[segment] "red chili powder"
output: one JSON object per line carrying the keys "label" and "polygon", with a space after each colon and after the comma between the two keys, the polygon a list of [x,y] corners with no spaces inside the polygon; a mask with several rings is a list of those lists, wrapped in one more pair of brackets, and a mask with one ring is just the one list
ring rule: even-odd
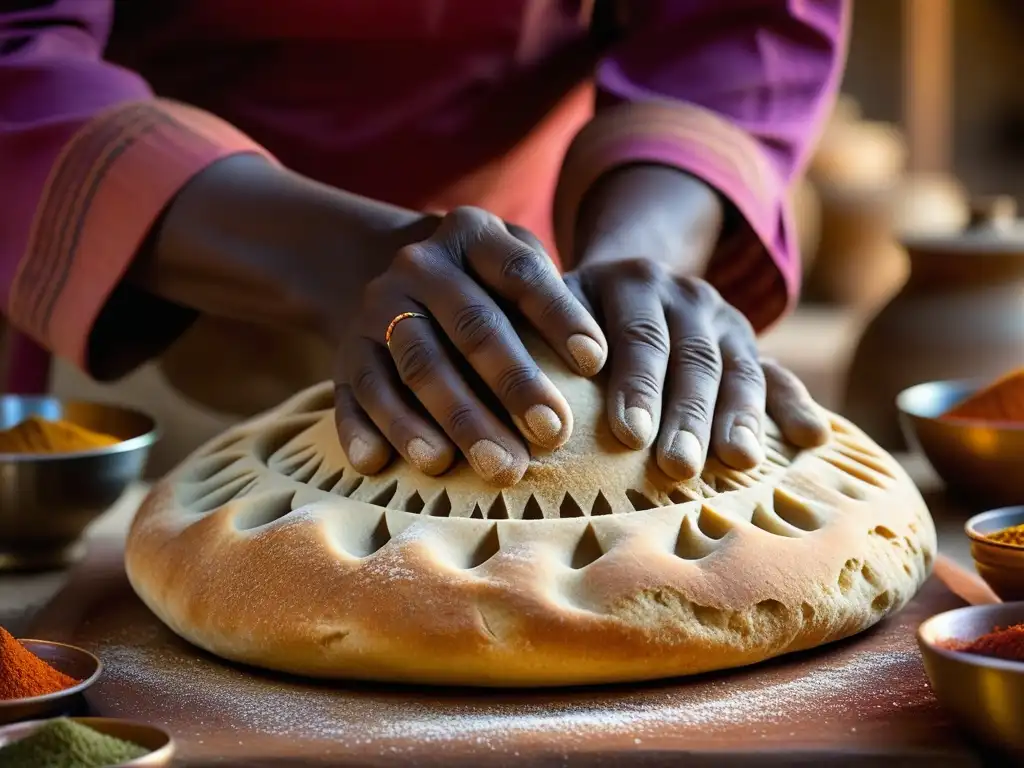
{"label": "red chili powder", "polygon": [[948,640],[940,641],[937,645],[948,650],[1014,661],[1024,662],[1024,623],[1014,625],[1002,628],[997,627],[992,631],[971,641]]}

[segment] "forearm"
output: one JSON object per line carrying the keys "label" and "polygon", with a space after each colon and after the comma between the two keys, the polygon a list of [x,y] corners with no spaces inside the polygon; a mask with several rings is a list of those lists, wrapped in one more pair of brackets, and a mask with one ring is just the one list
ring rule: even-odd
{"label": "forearm", "polygon": [[659,261],[673,276],[702,276],[716,244],[722,234],[725,206],[716,192],[701,180],[679,169],[655,164],[635,164],[616,169],[604,175],[589,191],[580,205],[570,263],[574,266],[641,257]]}
{"label": "forearm", "polygon": [[402,244],[416,239],[429,222],[413,212],[347,193],[284,170],[257,156],[238,156],[219,161],[191,181],[174,200],[128,278],[131,285],[169,301],[204,313],[249,322],[301,328],[332,336],[347,320],[346,308],[358,306],[358,298],[366,284],[386,268],[391,256]]}

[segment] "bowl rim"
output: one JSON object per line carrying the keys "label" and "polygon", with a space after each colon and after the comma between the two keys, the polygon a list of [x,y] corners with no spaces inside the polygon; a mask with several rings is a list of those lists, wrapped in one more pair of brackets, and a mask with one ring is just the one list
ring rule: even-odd
{"label": "bowl rim", "polygon": [[50,401],[65,405],[81,405],[116,410],[145,419],[149,424],[149,429],[144,433],[110,445],[85,450],[47,453],[9,453],[0,451],[0,463],[45,463],[55,461],[66,461],[70,459],[89,458],[126,453],[151,446],[162,436],[162,429],[157,419],[148,413],[135,407],[94,400],[67,399],[48,394],[34,395],[5,394],[0,394],[0,401],[7,400],[37,401],[42,402]]}
{"label": "bowl rim", "polygon": [[969,394],[977,392],[992,381],[976,377],[970,378],[936,380],[921,382],[904,389],[897,394],[895,400],[898,411],[908,417],[930,421],[940,421],[951,426],[985,428],[1017,432],[1024,431],[1024,423],[987,420],[972,418],[934,416],[921,414],[914,409],[908,407],[907,402],[913,395],[914,391],[930,387],[940,387],[959,388]]}
{"label": "bowl rim", "polygon": [[176,754],[177,745],[172,734],[168,729],[150,722],[138,721],[125,718],[102,716],[68,716],[58,715],[53,717],[26,720],[0,726],[0,733],[5,735],[18,730],[25,730],[26,734],[22,738],[26,737],[49,722],[63,717],[79,724],[104,732],[100,729],[109,724],[127,724],[134,727],[143,728],[156,732],[166,741],[157,749],[149,749],[140,743],[138,746],[148,749],[147,753],[127,762],[117,764],[114,768],[137,766],[152,764],[154,758],[165,762]]}
{"label": "bowl rim", "polygon": [[104,669],[102,661],[95,655],[84,649],[70,644],[32,638],[15,638],[23,646],[27,643],[43,645],[70,650],[75,653],[85,656],[95,664],[95,669],[90,675],[73,686],[50,693],[37,696],[12,699],[0,700],[0,709],[10,709],[27,705],[45,704],[60,699],[82,693],[94,684],[102,675]]}
{"label": "bowl rim", "polygon": [[1020,546],[991,540],[976,530],[975,526],[992,518],[996,518],[1008,513],[1016,511],[1024,515],[1024,504],[1001,507],[985,511],[972,516],[964,524],[964,532],[971,541],[985,546],[1018,551],[1024,555],[1024,546]]}
{"label": "bowl rim", "polygon": [[981,605],[968,605],[935,614],[924,620],[918,627],[916,635],[920,647],[925,648],[930,652],[940,655],[950,661],[967,664],[1020,675],[1024,678],[1024,661],[1013,661],[976,654],[971,654],[944,648],[925,636],[930,626],[938,623],[940,619],[959,613],[969,613],[984,609],[990,609],[993,605],[1002,606],[1016,605],[1020,607],[1022,614],[1021,619],[1024,624],[1024,601],[1015,601],[1008,603],[1000,603]]}

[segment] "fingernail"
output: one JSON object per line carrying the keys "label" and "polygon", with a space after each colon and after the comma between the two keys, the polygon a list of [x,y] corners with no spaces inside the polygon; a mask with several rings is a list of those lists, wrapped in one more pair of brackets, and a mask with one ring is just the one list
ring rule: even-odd
{"label": "fingernail", "polygon": [[667,448],[666,453],[673,461],[688,470],[688,476],[680,479],[690,479],[700,474],[703,467],[703,452],[699,440],[693,433],[683,430],[678,430]]}
{"label": "fingernail", "polygon": [[511,453],[493,441],[485,439],[480,439],[469,448],[469,460],[476,472],[487,481],[504,486],[513,484],[520,479],[522,473],[517,470],[515,459]]}
{"label": "fingernail", "polygon": [[563,429],[562,421],[556,412],[547,405],[537,404],[530,407],[525,413],[525,432],[536,444],[544,446],[552,446],[558,443]]}
{"label": "fingernail", "polygon": [[410,439],[406,446],[406,453],[410,462],[420,471],[430,475],[437,475],[445,469],[444,454],[422,438],[417,437]]}
{"label": "fingernail", "polygon": [[605,353],[600,344],[590,337],[583,334],[573,334],[567,341],[567,349],[583,376],[590,376],[596,374],[604,364],[605,358]]}
{"label": "fingernail", "polygon": [[651,415],[646,409],[634,406],[626,408],[624,412],[624,420],[626,428],[634,438],[637,443],[643,446],[647,446],[651,439],[653,431],[653,420]]}
{"label": "fingernail", "polygon": [[377,452],[369,442],[360,437],[355,437],[350,441],[346,454],[350,464],[355,468],[366,467],[372,464],[376,456]]}
{"label": "fingernail", "polygon": [[740,424],[732,426],[729,436],[729,441],[735,448],[749,457],[758,463],[764,462],[764,450],[760,438],[747,426]]}

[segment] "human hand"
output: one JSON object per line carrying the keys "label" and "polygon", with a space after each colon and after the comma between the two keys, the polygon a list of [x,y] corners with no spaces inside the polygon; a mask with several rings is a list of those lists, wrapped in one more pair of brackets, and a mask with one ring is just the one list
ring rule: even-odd
{"label": "human hand", "polygon": [[645,448],[657,439],[656,462],[667,475],[682,481],[700,475],[710,449],[723,463],[740,470],[750,469],[762,462],[765,412],[778,424],[787,440],[801,447],[813,447],[826,442],[830,427],[800,380],[776,362],[759,359],[754,331],[744,316],[725,301],[711,285],[700,278],[672,276],[664,266],[647,258],[587,263],[565,277],[566,283],[600,321],[610,344],[610,366],[607,411],[613,433],[624,444],[635,449]]}
{"label": "human hand", "polygon": [[[607,343],[599,326],[567,286],[538,242],[523,230],[506,226],[500,219],[478,208],[460,208],[444,216],[430,238],[401,248],[387,269],[366,286],[359,311],[353,315],[341,344],[336,381],[337,428],[350,463],[364,475],[379,472],[389,461],[392,447],[417,469],[435,476],[450,467],[458,447],[481,478],[500,486],[512,485],[524,475],[530,456],[523,439],[546,449],[557,448],[570,438],[573,414],[564,398],[532,359],[497,300],[513,305],[574,371],[589,377],[601,369],[607,356]],[[511,415],[512,427],[496,415],[503,411]],[[455,361],[463,357],[469,369]]]}

